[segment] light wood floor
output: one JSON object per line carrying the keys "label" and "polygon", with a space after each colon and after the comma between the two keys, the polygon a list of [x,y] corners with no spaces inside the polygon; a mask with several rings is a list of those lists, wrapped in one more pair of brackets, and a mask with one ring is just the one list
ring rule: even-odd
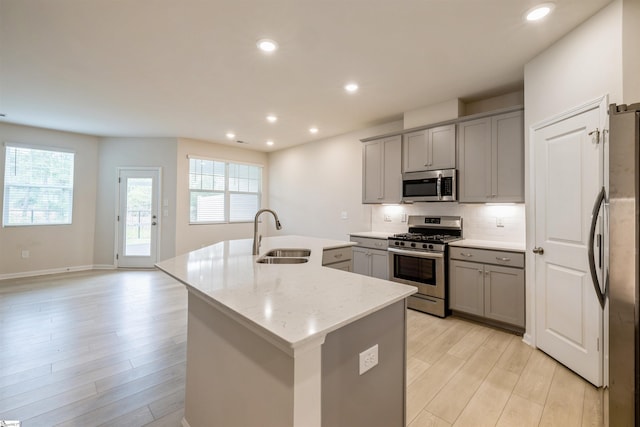
{"label": "light wood floor", "polygon": [[[0,281],[0,420],[20,419],[24,426],[128,426],[179,427],[183,415],[186,347],[186,292],[183,286],[158,271],[109,271],[74,273],[25,279]],[[444,426],[600,426],[600,392],[543,353],[532,349],[521,342],[520,337],[454,318],[440,319],[409,310],[407,417],[409,427]]]}

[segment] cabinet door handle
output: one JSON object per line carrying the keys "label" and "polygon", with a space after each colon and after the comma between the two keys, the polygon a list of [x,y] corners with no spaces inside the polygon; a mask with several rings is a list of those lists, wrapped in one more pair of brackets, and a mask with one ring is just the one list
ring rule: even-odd
{"label": "cabinet door handle", "polygon": [[470,257],[474,256],[472,254],[464,253],[460,253],[461,256]]}
{"label": "cabinet door handle", "polygon": [[478,273],[481,274],[483,273],[483,270],[477,270]]}
{"label": "cabinet door handle", "polygon": [[338,253],[334,255],[334,258],[338,259],[342,258],[343,254],[342,253]]}
{"label": "cabinet door handle", "polygon": [[512,260],[511,259],[507,257],[496,257],[496,260],[501,261],[507,262]]}

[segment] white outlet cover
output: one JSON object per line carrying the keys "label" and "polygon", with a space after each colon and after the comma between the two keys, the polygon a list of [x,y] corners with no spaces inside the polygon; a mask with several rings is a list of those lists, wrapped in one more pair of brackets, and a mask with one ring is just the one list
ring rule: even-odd
{"label": "white outlet cover", "polygon": [[499,227],[504,227],[504,218],[500,217],[497,217],[496,220],[496,226]]}
{"label": "white outlet cover", "polygon": [[361,375],[368,371],[374,367],[378,364],[378,346],[377,344],[359,354],[359,375]]}

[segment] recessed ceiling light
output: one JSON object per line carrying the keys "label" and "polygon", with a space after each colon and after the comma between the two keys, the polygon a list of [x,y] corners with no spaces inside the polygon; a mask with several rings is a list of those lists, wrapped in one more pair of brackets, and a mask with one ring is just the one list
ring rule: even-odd
{"label": "recessed ceiling light", "polygon": [[227,131],[226,136],[228,139],[232,139],[235,138],[236,135],[232,132],[228,132]]}
{"label": "recessed ceiling light", "polygon": [[317,127],[311,127],[309,130],[310,133],[315,134],[319,132],[317,131],[319,131]]}
{"label": "recessed ceiling light", "polygon": [[344,87],[347,92],[352,93],[356,92],[358,89],[359,88],[357,84],[355,83],[349,83],[344,86]]}
{"label": "recessed ceiling light", "polygon": [[266,144],[269,146],[273,146],[274,144],[275,143],[271,140],[267,140],[269,141],[266,141]]}
{"label": "recessed ceiling light", "polygon": [[526,12],[525,17],[526,21],[536,21],[541,19],[548,15],[552,11],[555,6],[554,3],[544,3],[538,5],[531,9]]}
{"label": "recessed ceiling light", "polygon": [[275,123],[278,119],[276,115],[271,114],[267,116],[266,117],[267,121],[271,123]]}
{"label": "recessed ceiling light", "polygon": [[262,39],[257,42],[257,44],[258,48],[264,52],[268,52],[269,53],[274,51],[278,49],[278,44],[274,41],[270,39]]}

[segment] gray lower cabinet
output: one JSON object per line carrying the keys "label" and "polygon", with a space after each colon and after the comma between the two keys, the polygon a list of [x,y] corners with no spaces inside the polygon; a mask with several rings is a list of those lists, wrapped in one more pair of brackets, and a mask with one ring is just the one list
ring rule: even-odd
{"label": "gray lower cabinet", "polygon": [[362,193],[363,203],[367,204],[390,203],[400,203],[402,196],[402,172],[401,168],[402,160],[401,156],[402,148],[402,139],[400,135],[367,142],[363,144],[363,188]]}
{"label": "gray lower cabinet", "polygon": [[469,314],[489,321],[493,321],[512,326],[512,329],[523,330],[525,326],[525,291],[524,268],[524,254],[518,252],[498,251],[457,247],[452,247],[450,253],[449,274],[450,309],[457,313]]}
{"label": "gray lower cabinet", "polygon": [[382,239],[368,238],[357,236],[351,236],[351,241],[359,244],[353,247],[353,272],[369,276],[388,280],[388,273],[389,265],[387,247],[387,239]]}
{"label": "gray lower cabinet", "polygon": [[524,127],[522,110],[458,123],[458,168],[459,202],[524,202]]}
{"label": "gray lower cabinet", "polygon": [[348,246],[349,247],[343,247],[331,249],[324,250],[323,253],[322,265],[328,267],[340,270],[347,271],[351,272],[353,268],[352,262],[353,258],[352,247]]}

